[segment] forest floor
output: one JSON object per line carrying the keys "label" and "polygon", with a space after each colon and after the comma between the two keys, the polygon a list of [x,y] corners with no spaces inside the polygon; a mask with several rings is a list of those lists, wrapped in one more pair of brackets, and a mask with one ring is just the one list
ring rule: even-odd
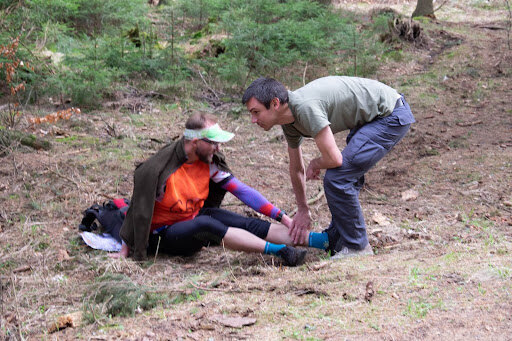
{"label": "forest floor", "polygon": [[[284,268],[275,257],[232,252],[219,247],[209,247],[190,258],[159,256],[141,265],[129,260],[115,260],[80,243],[77,228],[85,208],[113,197],[130,197],[134,164],[152,154],[166,141],[180,136],[189,113],[181,103],[156,104],[142,97],[114,109],[76,115],[69,120],[25,129],[51,139],[54,148],[46,152],[18,146],[0,160],[0,275],[1,282],[0,337],[10,339],[166,340],[285,339],[316,340],[509,339],[512,332],[512,52],[507,35],[508,13],[480,0],[471,6],[462,1],[451,1],[440,10],[435,21],[422,21],[426,44],[419,46],[402,42],[403,59],[381,65],[377,78],[404,93],[417,120],[406,137],[368,174],[360,198],[375,256],[332,261],[320,250],[310,249],[305,266]],[[286,144],[278,127],[266,133],[250,123],[249,117],[238,103],[214,108],[224,128],[237,133],[233,141],[222,147],[236,176],[261,192],[288,213],[296,207],[289,180]],[[109,317],[104,310],[110,302],[95,304],[95,280],[106,274],[117,274],[134,284],[174,299],[149,310],[137,309],[132,317]],[[387,6],[409,16],[416,1],[377,0],[360,2],[338,0],[338,4],[366,16],[374,6]],[[321,231],[331,219],[324,196],[311,204],[315,231]],[[224,207],[243,214],[253,214],[229,194]],[[307,140],[303,150],[306,163],[317,155],[313,140]],[[321,182],[309,182],[308,197],[315,198],[321,187]],[[58,332],[52,327],[60,317],[68,320]],[[343,149],[345,134],[336,135],[338,145]]]}

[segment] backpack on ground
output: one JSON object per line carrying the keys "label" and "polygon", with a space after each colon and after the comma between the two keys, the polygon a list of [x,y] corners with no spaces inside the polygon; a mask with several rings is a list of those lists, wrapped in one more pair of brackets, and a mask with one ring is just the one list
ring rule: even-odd
{"label": "backpack on ground", "polygon": [[90,232],[102,228],[102,232],[108,233],[118,241],[121,243],[120,230],[129,207],[130,201],[127,199],[114,199],[106,202],[102,205],[94,204],[83,212],[83,218],[79,226],[79,230]]}

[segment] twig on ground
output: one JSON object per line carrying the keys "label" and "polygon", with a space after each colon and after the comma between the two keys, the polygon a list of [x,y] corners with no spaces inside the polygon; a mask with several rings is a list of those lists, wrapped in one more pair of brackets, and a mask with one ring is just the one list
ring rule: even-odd
{"label": "twig on ground", "polygon": [[380,196],[375,192],[371,191],[367,186],[364,186],[363,189],[367,192],[373,197],[377,198]]}
{"label": "twig on ground", "polygon": [[239,290],[226,289],[212,288],[204,287],[197,285],[193,282],[190,282],[191,285],[195,288],[201,290],[208,291],[225,292],[242,292]]}
{"label": "twig on ground", "polygon": [[238,283],[238,281],[235,275],[234,274],[233,269],[229,261],[229,258],[227,254],[224,241],[222,239],[222,245],[223,251],[226,256],[226,258],[230,271],[231,274],[236,283]]}
{"label": "twig on ground", "polygon": [[0,263],[3,263],[7,258],[15,259],[17,255],[22,253],[28,249],[32,245],[29,243],[22,248],[21,249],[14,252],[9,253],[5,255],[0,258]]}
{"label": "twig on ground", "polygon": [[154,259],[154,263],[156,263],[156,260],[158,253],[161,240],[161,236],[159,236],[159,237],[156,250],[155,253]]}
{"label": "twig on ground", "polygon": [[483,25],[476,25],[478,26],[474,26],[476,27],[484,29],[495,30],[495,31],[500,30],[506,30],[506,28],[499,26]]}
{"label": "twig on ground", "polygon": [[305,85],[305,79],[308,66],[308,62],[306,60],[306,63],[303,74],[302,80],[304,87]]}
{"label": "twig on ground", "polygon": [[439,10],[447,3],[448,3],[449,0],[445,0],[444,2],[439,5],[435,10],[434,8],[434,13]]}
{"label": "twig on ground", "polygon": [[481,124],[484,122],[480,120],[472,122],[459,122],[455,124],[461,127],[467,127],[476,125]]}
{"label": "twig on ground", "polygon": [[510,4],[508,0],[504,0],[509,14],[507,32],[507,41],[509,50],[511,49],[510,38],[510,34],[512,27],[512,10]]}
{"label": "twig on ground", "polygon": [[60,156],[67,156],[77,154],[84,154],[90,152],[91,149],[89,148],[85,148],[83,149],[73,150],[60,154]]}
{"label": "twig on ground", "polygon": [[21,340],[25,340],[23,336],[21,328],[22,326],[19,310],[19,307],[17,295],[15,284],[16,280],[16,279],[15,275],[14,278],[11,278],[11,282],[12,284],[15,302],[16,313],[16,317],[18,322],[18,326],[17,327],[20,339]]}
{"label": "twig on ground", "polygon": [[59,177],[63,178],[74,184],[79,190],[80,188],[79,184],[72,179],[67,176],[62,174],[57,171],[50,169],[50,172],[58,176]]}
{"label": "twig on ground", "polygon": [[[306,204],[310,205],[314,203],[323,197],[325,193],[323,188],[320,188],[319,192],[315,197],[308,200]],[[287,214],[289,217],[293,217],[296,214],[298,210],[298,208],[296,208],[291,211],[291,212]]]}
{"label": "twig on ground", "polygon": [[387,250],[397,248],[401,246],[408,246],[425,242],[425,239],[418,239],[420,240],[416,240],[408,242],[399,242],[381,247],[382,249],[386,249]]}
{"label": "twig on ground", "polygon": [[18,169],[16,162],[16,159],[14,153],[12,155],[13,166],[14,172],[14,176],[17,177],[19,172]]}
{"label": "twig on ground", "polygon": [[116,199],[115,197],[108,195],[104,193],[99,193],[99,195],[106,198],[110,200],[112,200]]}
{"label": "twig on ground", "polygon": [[23,265],[25,266],[21,266],[13,270],[12,272],[15,273],[23,272],[31,270],[31,266],[29,265]]}
{"label": "twig on ground", "polygon": [[201,78],[204,83],[209,91],[211,91],[216,98],[216,99],[220,101],[220,99],[218,95],[217,94],[206,81],[201,72],[201,71],[197,70],[199,71],[197,71]]}

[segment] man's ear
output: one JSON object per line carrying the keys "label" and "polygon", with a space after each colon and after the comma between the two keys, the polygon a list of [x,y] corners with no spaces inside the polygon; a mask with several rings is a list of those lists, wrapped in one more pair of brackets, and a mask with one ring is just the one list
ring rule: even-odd
{"label": "man's ear", "polygon": [[274,109],[278,109],[280,105],[280,100],[276,97],[272,99],[271,103],[274,108]]}

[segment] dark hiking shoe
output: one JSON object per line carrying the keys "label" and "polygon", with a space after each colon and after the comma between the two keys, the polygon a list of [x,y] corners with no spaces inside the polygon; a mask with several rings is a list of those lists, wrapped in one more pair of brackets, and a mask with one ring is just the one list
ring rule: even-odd
{"label": "dark hiking shoe", "polygon": [[285,265],[290,266],[296,266],[301,265],[304,263],[305,257],[307,253],[307,250],[299,249],[289,246],[285,246],[285,247],[278,251],[277,254],[283,261]]}
{"label": "dark hiking shoe", "polygon": [[342,259],[347,257],[360,256],[370,255],[374,255],[373,250],[370,244],[369,244],[363,249],[359,250],[351,249],[346,247],[342,247],[342,249],[333,256],[332,255],[331,260],[335,260]]}

